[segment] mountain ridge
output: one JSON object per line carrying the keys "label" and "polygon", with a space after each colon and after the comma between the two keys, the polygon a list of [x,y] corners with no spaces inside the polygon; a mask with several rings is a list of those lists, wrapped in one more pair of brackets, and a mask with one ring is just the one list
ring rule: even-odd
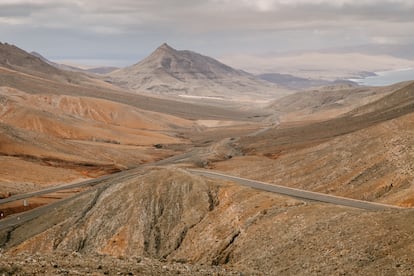
{"label": "mountain ridge", "polygon": [[291,91],[282,88],[274,84],[261,80],[250,74],[240,70],[235,69],[212,58],[187,50],[177,50],[164,43],[146,58],[139,62],[131,66],[117,70],[109,74],[112,82],[120,86],[131,90],[143,92],[149,92],[155,94],[180,96],[184,95],[199,96],[218,97],[224,99],[244,99],[277,98],[287,94]]}
{"label": "mountain ridge", "polygon": [[14,45],[0,42],[0,66],[33,75],[40,76],[45,77],[43,76],[57,75],[60,73],[58,69],[45,62],[37,56],[32,55]]}

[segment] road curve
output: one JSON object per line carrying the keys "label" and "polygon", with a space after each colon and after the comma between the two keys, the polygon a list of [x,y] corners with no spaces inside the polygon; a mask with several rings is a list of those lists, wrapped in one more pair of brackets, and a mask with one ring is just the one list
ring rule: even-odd
{"label": "road curve", "polygon": [[89,187],[94,186],[101,183],[106,180],[111,179],[125,175],[130,175],[138,169],[135,168],[133,169],[127,170],[108,175],[102,176],[98,178],[93,179],[75,183],[57,186],[53,186],[53,187],[24,194],[20,194],[6,198],[0,200],[0,204],[2,204],[19,200],[52,193],[60,191],[84,187]]}
{"label": "road curve", "polygon": [[[191,156],[191,152],[187,152],[182,154],[161,160],[151,163],[140,165],[134,168],[88,180],[75,183],[60,185],[24,194],[20,194],[6,198],[0,200],[0,205],[6,203],[29,198],[48,194],[65,190],[69,190],[77,188],[92,187],[108,183],[113,184],[121,182],[124,178],[130,178],[142,173],[144,167],[150,167],[166,165],[184,160]],[[82,192],[68,198],[60,200],[56,202],[21,213],[14,214],[0,220],[0,230],[18,225],[35,218],[43,214],[47,213],[47,211],[57,207],[74,198],[84,193]]]}
{"label": "road curve", "polygon": [[115,173],[84,181],[56,186],[23,194],[20,194],[1,199],[0,200],[0,204],[2,204],[24,199],[39,196],[56,192],[66,190],[85,187],[91,187],[101,183],[106,180],[113,179],[117,177],[124,176],[130,176],[134,173],[139,172],[145,167],[150,167],[166,165],[189,159],[193,155],[192,151],[178,155],[174,156],[161,160],[151,163],[140,165],[134,168],[125,170]]}
{"label": "road curve", "polygon": [[216,178],[233,181],[245,186],[251,187],[257,189],[303,199],[316,201],[362,209],[373,211],[379,211],[395,209],[405,209],[405,208],[397,206],[378,203],[359,200],[347,198],[304,190],[287,187],[243,178],[232,176],[217,172],[204,170],[192,169],[187,169],[189,172],[207,177]]}
{"label": "road curve", "polygon": [[[374,211],[397,209],[407,209],[402,207],[347,198],[320,193],[297,189],[258,181],[238,177],[212,171],[195,169],[187,169],[189,172],[207,177],[228,180],[239,183],[239,184],[261,190],[290,196],[303,199],[316,201],[356,208]],[[142,167],[132,169],[90,180],[81,182],[42,190],[22,195],[19,195],[0,200],[0,204],[21,199],[47,194],[53,192],[75,188],[100,185],[105,183],[110,184],[118,183],[125,178],[130,178],[142,173]],[[18,225],[35,218],[47,212],[88,191],[84,192],[48,205],[44,206],[0,220],[0,230]]]}

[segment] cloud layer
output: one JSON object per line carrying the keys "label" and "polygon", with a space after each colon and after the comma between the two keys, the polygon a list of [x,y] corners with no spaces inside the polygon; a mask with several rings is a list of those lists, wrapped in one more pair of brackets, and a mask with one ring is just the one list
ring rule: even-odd
{"label": "cloud layer", "polygon": [[83,0],[1,0],[0,5],[0,36],[1,40],[17,44],[27,49],[41,51],[48,56],[64,58],[109,58],[131,60],[141,58],[162,42],[167,41],[176,47],[192,49],[215,56],[237,52],[242,53],[281,52],[291,50],[316,49],[367,44],[407,44],[414,43],[414,1],[410,0],[202,0]]}

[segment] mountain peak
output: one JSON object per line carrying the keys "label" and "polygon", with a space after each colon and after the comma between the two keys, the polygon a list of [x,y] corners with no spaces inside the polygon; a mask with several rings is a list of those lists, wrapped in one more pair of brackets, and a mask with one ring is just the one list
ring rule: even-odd
{"label": "mountain peak", "polygon": [[172,95],[181,97],[182,95],[217,97],[225,99],[257,99],[258,97],[273,98],[286,95],[286,90],[280,90],[274,85],[258,79],[247,73],[232,68],[212,58],[187,50],[176,50],[164,42],[149,56],[143,60],[133,65],[113,72],[110,75],[113,82],[129,89],[164,95]]}
{"label": "mountain peak", "polygon": [[169,51],[176,51],[176,50],[166,43],[164,43],[158,47],[156,51],[158,50]]}
{"label": "mountain peak", "polygon": [[48,74],[57,73],[55,69],[46,63],[40,58],[37,56],[30,54],[14,45],[6,43],[0,43],[0,66],[2,66],[10,68],[24,72],[34,74],[42,72]]}

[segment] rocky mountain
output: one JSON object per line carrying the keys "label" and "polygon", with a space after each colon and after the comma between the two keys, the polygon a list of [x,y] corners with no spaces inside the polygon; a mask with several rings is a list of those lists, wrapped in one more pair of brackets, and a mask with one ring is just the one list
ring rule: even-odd
{"label": "rocky mountain", "polygon": [[273,99],[287,94],[289,91],[278,86],[259,79],[252,75],[242,71],[234,69],[212,58],[187,50],[179,51],[174,49],[167,44],[163,44],[152,53],[149,57],[134,65],[113,72],[109,74],[112,82],[126,88],[137,91],[165,95],[173,95],[185,97],[195,96],[228,99]]}
{"label": "rocky mountain", "polygon": [[32,55],[17,47],[13,45],[6,43],[0,43],[0,66],[3,67],[22,72],[35,75],[40,75],[45,76],[56,75],[60,73],[59,70],[43,61],[42,59],[36,56]]}
{"label": "rocky mountain", "polygon": [[[52,80],[56,82],[74,84],[83,84],[95,86],[97,85],[97,79],[89,76],[80,71],[75,70],[75,68],[70,68],[67,66],[60,65],[49,61],[37,53],[33,54],[27,52],[13,45],[6,43],[0,43],[0,70],[4,73],[0,75],[0,80],[3,81],[4,75],[8,75],[12,74],[15,76],[18,72],[19,78],[23,77],[27,77],[27,75],[39,77],[43,79]],[[18,80],[14,80],[13,83],[18,83]],[[7,85],[8,81],[6,81]]]}

